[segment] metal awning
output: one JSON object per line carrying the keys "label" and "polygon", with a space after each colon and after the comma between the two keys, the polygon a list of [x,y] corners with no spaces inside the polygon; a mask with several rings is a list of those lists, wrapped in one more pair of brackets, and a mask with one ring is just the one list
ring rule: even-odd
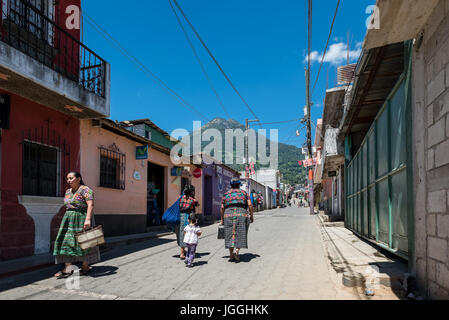
{"label": "metal awning", "polygon": [[326,129],[329,126],[333,128],[338,128],[344,111],[343,104],[346,91],[348,88],[348,86],[343,86],[330,89],[326,91],[323,114],[323,126],[321,134],[325,137]]}
{"label": "metal awning", "polygon": [[[368,30],[365,39],[363,48],[366,50],[376,48],[395,43],[401,42],[415,38],[424,27],[428,19],[439,3],[439,0],[377,0],[376,4],[377,8],[373,15],[374,23],[372,23],[373,28]],[[444,4],[442,10],[445,11]],[[377,26],[377,20],[379,23]]]}
{"label": "metal awning", "polygon": [[349,99],[349,104],[343,118],[340,128],[340,138],[346,135],[352,136],[353,152],[356,152],[390,93],[396,84],[404,70],[404,56],[405,52],[404,43],[399,43],[369,50],[364,50],[360,62],[357,67],[356,72],[356,78]]}

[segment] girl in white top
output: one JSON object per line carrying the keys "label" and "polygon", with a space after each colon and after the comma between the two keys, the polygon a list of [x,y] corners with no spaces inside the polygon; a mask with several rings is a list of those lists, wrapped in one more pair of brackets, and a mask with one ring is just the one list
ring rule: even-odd
{"label": "girl in white top", "polygon": [[195,257],[197,245],[198,245],[198,237],[201,236],[201,230],[198,226],[198,221],[194,214],[189,215],[189,225],[186,226],[184,230],[184,242],[187,247],[187,256],[185,262],[188,268],[193,268],[193,261]]}

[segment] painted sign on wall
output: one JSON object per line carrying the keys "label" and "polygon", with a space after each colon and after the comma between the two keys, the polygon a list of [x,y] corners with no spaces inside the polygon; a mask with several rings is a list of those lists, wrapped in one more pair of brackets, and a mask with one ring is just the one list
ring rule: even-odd
{"label": "painted sign on wall", "polygon": [[146,160],[148,159],[149,147],[150,146],[139,146],[137,147],[136,148],[136,160]]}

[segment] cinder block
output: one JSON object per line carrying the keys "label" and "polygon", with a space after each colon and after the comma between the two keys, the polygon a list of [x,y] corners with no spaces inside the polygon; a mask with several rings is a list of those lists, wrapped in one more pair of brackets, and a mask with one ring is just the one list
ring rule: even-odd
{"label": "cinder block", "polygon": [[449,236],[449,215],[438,214],[437,217],[437,233],[438,237],[443,238],[448,238]]}
{"label": "cinder block", "polygon": [[427,271],[428,279],[436,282],[436,276],[437,266],[437,262],[431,259],[428,259],[427,266]]}
{"label": "cinder block", "polygon": [[433,282],[430,282],[429,285],[429,298],[433,300],[448,300],[449,298],[449,293],[438,284]]}
{"label": "cinder block", "polygon": [[433,103],[437,97],[441,95],[444,91],[446,88],[445,79],[445,75],[446,71],[442,69],[436,76],[429,84],[427,88],[427,98],[428,98],[427,102],[429,103]]}
{"label": "cinder block", "polygon": [[433,125],[434,123],[434,106],[432,103],[431,105],[427,107],[427,127],[429,127]]}
{"label": "cinder block", "polygon": [[447,121],[443,118],[430,127],[428,129],[428,147],[431,147],[445,140],[446,138],[445,125],[445,121]]}
{"label": "cinder block", "polygon": [[440,286],[449,291],[449,270],[446,266],[446,265],[441,263],[437,263],[436,266],[436,281]]}
{"label": "cinder block", "polygon": [[439,190],[441,191],[429,192],[428,195],[428,212],[431,213],[445,213],[446,211],[446,197],[447,193],[446,190]]}
{"label": "cinder block", "polygon": [[430,236],[435,236],[437,235],[436,226],[436,214],[429,214],[427,217],[427,234]]}
{"label": "cinder block", "polygon": [[448,139],[449,137],[449,112],[446,117],[446,135]]}
{"label": "cinder block", "polygon": [[433,149],[429,149],[427,152],[427,171],[429,171],[435,168],[435,153]]}
{"label": "cinder block", "polygon": [[449,164],[449,139],[444,142],[438,145],[435,150],[435,167],[437,168]]}
{"label": "cinder block", "polygon": [[448,189],[447,196],[447,213],[449,213],[449,191]]}
{"label": "cinder block", "polygon": [[449,65],[447,66],[446,67],[446,88],[449,88]]}
{"label": "cinder block", "polygon": [[438,118],[448,113],[449,113],[449,90],[446,90],[446,92],[443,98],[441,99],[440,104],[440,108],[438,116]]}
{"label": "cinder block", "polygon": [[447,240],[433,237],[429,237],[428,244],[428,251],[429,257],[442,262],[447,262],[448,252]]}

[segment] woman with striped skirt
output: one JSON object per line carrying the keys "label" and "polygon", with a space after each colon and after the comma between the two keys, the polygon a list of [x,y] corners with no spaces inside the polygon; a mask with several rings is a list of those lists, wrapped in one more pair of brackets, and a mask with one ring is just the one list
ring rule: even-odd
{"label": "woman with striped skirt", "polygon": [[225,230],[225,247],[230,251],[230,262],[240,262],[240,258],[239,253],[241,248],[248,249],[248,245],[247,236],[250,223],[254,223],[253,208],[251,200],[246,192],[240,189],[241,184],[240,180],[235,178],[231,182],[231,190],[225,193],[222,201],[221,216],[221,222]]}
{"label": "woman with striped skirt", "polygon": [[183,242],[184,236],[184,229],[189,223],[188,219],[189,219],[190,214],[195,213],[196,207],[200,205],[195,198],[195,188],[191,185],[187,185],[184,190],[184,194],[180,201],[180,224],[175,227],[175,231],[177,239],[178,246],[181,248],[180,259],[183,260],[186,258],[186,249],[187,245]]}

